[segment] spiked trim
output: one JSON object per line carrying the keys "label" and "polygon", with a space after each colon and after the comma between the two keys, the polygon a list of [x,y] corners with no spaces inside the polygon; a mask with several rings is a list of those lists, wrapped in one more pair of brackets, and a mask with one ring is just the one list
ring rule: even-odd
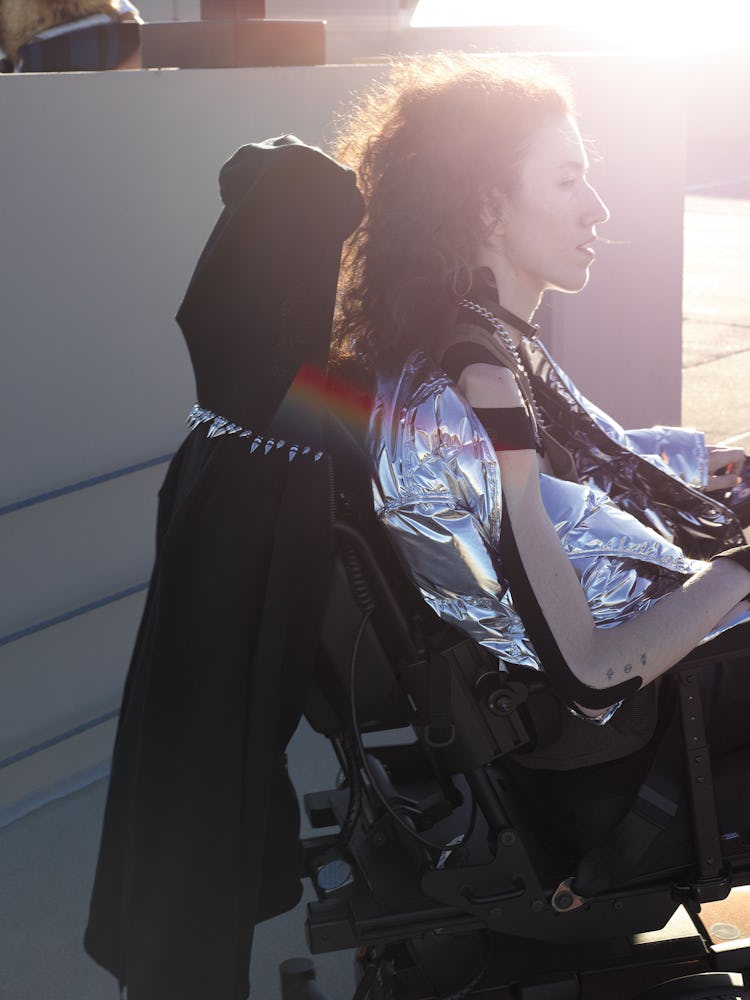
{"label": "spiked trim", "polygon": [[293,443],[288,443],[282,439],[276,440],[261,434],[256,434],[251,430],[242,427],[195,403],[191,409],[185,421],[191,431],[202,425],[209,424],[207,431],[207,437],[211,438],[228,434],[251,439],[248,450],[252,453],[262,446],[266,455],[277,449],[288,448],[288,461],[292,461],[298,456],[311,456],[315,463],[322,458],[324,453],[320,451],[314,452],[310,446]]}

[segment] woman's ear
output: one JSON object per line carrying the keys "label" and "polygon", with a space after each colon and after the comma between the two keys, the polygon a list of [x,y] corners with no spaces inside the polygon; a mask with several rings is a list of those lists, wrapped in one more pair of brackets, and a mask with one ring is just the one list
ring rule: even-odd
{"label": "woman's ear", "polygon": [[503,221],[508,197],[496,188],[492,188],[488,191],[483,200],[481,212],[481,220],[486,229],[489,238],[503,235],[504,227]]}

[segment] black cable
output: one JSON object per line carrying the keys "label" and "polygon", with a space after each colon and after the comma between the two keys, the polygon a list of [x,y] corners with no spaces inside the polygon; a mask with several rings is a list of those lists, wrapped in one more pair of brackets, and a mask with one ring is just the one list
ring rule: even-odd
{"label": "black cable", "polygon": [[344,846],[348,846],[361,813],[362,801],[362,785],[357,765],[357,755],[348,733],[343,733],[341,739],[343,752],[347,763],[350,794],[346,817],[341,825],[339,836],[340,843]]}
{"label": "black cable", "polygon": [[356,552],[351,545],[345,544],[342,547],[342,558],[349,583],[356,603],[362,613],[368,617],[372,614],[376,607],[376,603]]}

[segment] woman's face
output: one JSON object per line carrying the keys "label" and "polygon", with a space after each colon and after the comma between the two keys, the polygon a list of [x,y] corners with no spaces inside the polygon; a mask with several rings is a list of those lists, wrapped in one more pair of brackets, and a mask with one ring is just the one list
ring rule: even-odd
{"label": "woman's face", "polygon": [[491,268],[495,275],[502,303],[521,315],[533,313],[544,290],[551,288],[574,293],[587,284],[589,267],[594,259],[595,225],[608,220],[609,212],[587,179],[588,161],[577,126],[571,119],[562,118],[556,122],[544,127],[535,135],[519,167],[519,181],[515,192],[500,197],[501,218],[481,253],[479,263]]}

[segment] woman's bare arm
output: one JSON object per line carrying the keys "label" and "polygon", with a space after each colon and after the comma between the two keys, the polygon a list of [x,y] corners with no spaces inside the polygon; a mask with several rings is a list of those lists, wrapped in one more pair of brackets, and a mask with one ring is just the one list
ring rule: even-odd
{"label": "woman's bare arm", "polygon": [[[543,505],[540,492],[538,459],[534,450],[498,452],[503,492],[520,557],[535,595],[564,659],[577,678],[590,687],[604,689],[640,675],[644,684],[654,680],[687,654],[750,590],[750,573],[732,561],[719,559],[642,614],[612,629],[596,627],[579,581]],[[490,365],[471,365],[459,381],[472,406],[511,407],[521,405],[520,394],[510,371]]]}

